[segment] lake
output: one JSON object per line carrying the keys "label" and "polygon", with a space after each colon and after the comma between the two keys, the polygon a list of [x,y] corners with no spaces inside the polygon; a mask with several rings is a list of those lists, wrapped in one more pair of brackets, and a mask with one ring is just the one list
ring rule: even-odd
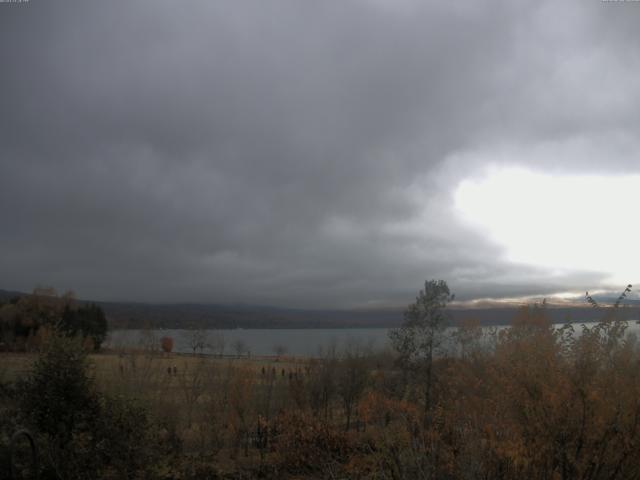
{"label": "lake", "polygon": [[[244,351],[257,356],[275,355],[276,346],[282,346],[288,355],[303,356],[317,356],[321,352],[334,347],[340,350],[352,342],[378,350],[383,349],[388,345],[388,328],[354,328],[352,329],[252,329],[206,330],[203,341],[211,347],[203,349],[205,353],[220,352],[221,343],[224,345],[224,354],[236,354],[238,342],[242,342]],[[105,345],[107,348],[136,347],[147,345],[159,345],[161,337],[168,336],[174,339],[174,352],[183,353],[192,353],[191,345],[194,334],[194,330],[170,329],[150,331],[138,330],[115,330],[111,332]]]}
{"label": "lake", "polygon": [[[245,354],[261,356],[276,355],[276,346],[282,346],[287,354],[297,356],[317,356],[335,347],[339,352],[351,343],[369,347],[375,350],[381,350],[390,347],[387,328],[353,328],[349,329],[243,329],[198,331],[181,329],[145,330],[112,330],[105,345],[108,348],[134,348],[146,345],[159,348],[161,338],[165,336],[170,337],[174,340],[174,352],[191,354],[194,337],[199,335],[203,338],[194,338],[209,346],[203,349],[204,353],[223,353],[227,355],[235,355],[239,349]],[[628,333],[640,334],[640,326],[634,321],[629,321]],[[580,332],[580,324],[573,323],[576,332]],[[455,329],[449,329],[451,334]],[[499,329],[507,327],[493,327]]]}

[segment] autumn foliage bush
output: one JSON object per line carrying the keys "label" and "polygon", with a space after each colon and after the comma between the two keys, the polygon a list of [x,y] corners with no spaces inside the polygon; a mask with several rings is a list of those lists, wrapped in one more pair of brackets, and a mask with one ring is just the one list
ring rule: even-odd
{"label": "autumn foliage bush", "polygon": [[122,361],[123,366],[106,383],[120,393],[107,395],[98,389],[86,355],[77,340],[51,334],[28,376],[21,382],[5,386],[0,406],[17,420],[0,422],[0,444],[6,440],[9,430],[21,422],[36,431],[50,478],[113,478],[185,479],[196,478],[328,478],[413,480],[442,479],[640,479],[640,344],[614,310],[607,310],[600,324],[552,326],[544,304],[520,309],[511,326],[501,329],[480,329],[476,322],[465,322],[438,341],[451,347],[451,353],[428,349],[430,365],[420,364],[404,368],[402,356],[374,354],[360,347],[293,364],[255,364],[242,360],[212,360],[200,356],[167,373],[166,360],[155,353]]}
{"label": "autumn foliage bush", "polygon": [[171,353],[174,347],[174,341],[172,337],[171,337],[166,336],[161,338],[160,342],[163,352],[167,353]]}
{"label": "autumn foliage bush", "polygon": [[278,433],[275,437],[272,448],[274,452],[273,461],[280,469],[292,474],[311,474],[325,471],[335,464],[342,464],[346,462],[353,447],[346,432],[336,426],[321,422],[318,418],[303,412],[282,413],[277,420],[275,429]]}

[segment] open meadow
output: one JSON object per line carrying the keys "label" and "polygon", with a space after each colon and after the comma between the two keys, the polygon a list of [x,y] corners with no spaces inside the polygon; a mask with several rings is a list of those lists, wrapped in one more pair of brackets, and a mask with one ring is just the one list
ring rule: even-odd
{"label": "open meadow", "polygon": [[640,254],[640,224],[633,215],[640,203],[640,0],[445,1],[441,0],[192,0],[0,0],[0,480],[640,480]]}
{"label": "open meadow", "polygon": [[136,350],[84,354],[79,341],[53,336],[34,353],[2,353],[0,370],[2,419],[0,443],[6,443],[10,432],[23,425],[33,429],[42,452],[44,478],[84,478],[79,472],[91,469],[95,478],[195,479],[200,478],[454,479],[463,478],[547,478],[632,479],[640,474],[636,459],[640,452],[640,350],[635,334],[627,335],[627,324],[610,317],[575,334],[575,326],[553,328],[541,307],[523,308],[513,324],[490,337],[477,325],[460,326],[456,334],[460,355],[426,357],[418,352],[375,353],[356,346],[318,358],[220,358]]}

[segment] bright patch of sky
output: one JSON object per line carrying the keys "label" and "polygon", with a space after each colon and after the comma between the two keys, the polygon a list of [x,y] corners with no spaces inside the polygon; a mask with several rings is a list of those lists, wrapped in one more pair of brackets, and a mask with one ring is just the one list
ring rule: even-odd
{"label": "bright patch of sky", "polygon": [[519,168],[493,169],[485,177],[466,179],[458,185],[454,195],[456,210],[463,222],[478,230],[505,249],[506,259],[511,262],[548,268],[552,272],[590,270],[606,273],[609,282],[623,284],[634,283],[640,271],[640,257],[634,250],[640,242],[640,224],[633,213],[640,202],[640,175],[612,176],[578,175],[553,176]]}

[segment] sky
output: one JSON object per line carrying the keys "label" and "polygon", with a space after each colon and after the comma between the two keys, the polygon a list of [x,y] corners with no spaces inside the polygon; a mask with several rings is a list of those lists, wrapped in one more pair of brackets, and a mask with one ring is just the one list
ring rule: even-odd
{"label": "sky", "polygon": [[427,279],[445,279],[459,300],[584,295],[584,291],[618,291],[640,279],[640,224],[637,213],[640,195],[640,1],[530,1],[435,2],[420,0],[237,1],[98,0],[58,1],[32,0],[20,3],[0,3],[0,288],[27,291],[39,285],[72,290],[81,298],[159,302],[241,303],[320,308],[372,308],[408,304]]}

